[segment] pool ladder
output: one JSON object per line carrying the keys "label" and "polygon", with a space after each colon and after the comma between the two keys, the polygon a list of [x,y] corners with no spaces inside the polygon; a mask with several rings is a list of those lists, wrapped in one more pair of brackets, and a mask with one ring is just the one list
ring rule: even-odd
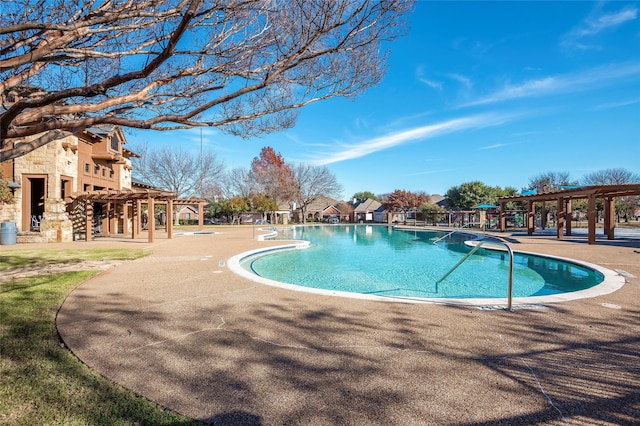
{"label": "pool ladder", "polygon": [[440,241],[448,237],[464,228],[469,228],[470,226],[470,224],[466,224],[457,229],[456,229],[435,240],[434,239],[433,244],[435,244]]}
{"label": "pool ladder", "polygon": [[[509,266],[508,289],[508,305],[507,307],[510,312],[512,309],[513,272],[514,258],[514,254],[509,244],[505,242],[498,240],[492,240],[491,244],[495,243],[503,245],[506,249],[509,255]],[[440,284],[444,280],[456,269],[479,249],[481,248],[485,241],[480,241],[455,265],[446,273],[443,277],[436,281],[436,285]],[[452,233],[445,235],[445,237],[451,234]],[[438,241],[437,239],[434,243]]]}

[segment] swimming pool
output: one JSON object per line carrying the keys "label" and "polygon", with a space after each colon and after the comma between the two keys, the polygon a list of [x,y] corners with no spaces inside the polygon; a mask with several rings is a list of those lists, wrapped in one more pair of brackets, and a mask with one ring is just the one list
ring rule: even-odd
{"label": "swimming pool", "polygon": [[[469,241],[478,237],[472,234],[457,232],[443,238],[446,234],[441,231],[404,229],[388,226],[356,225],[333,225],[329,226],[300,226],[278,230],[275,238],[285,240],[300,240],[308,242],[285,245],[279,249],[259,250],[241,255],[236,259],[242,275],[260,278],[263,283],[291,287],[303,287],[310,291],[370,298],[401,299],[415,301],[452,301],[468,303],[499,303],[507,297],[509,258],[505,251],[481,247],[448,276],[442,279],[471,249]],[[599,267],[568,260],[517,252],[514,257],[513,296],[521,302],[536,302],[549,301],[549,297],[564,300],[593,295],[593,289],[600,286],[612,272]],[[610,285],[598,292],[614,291]]]}

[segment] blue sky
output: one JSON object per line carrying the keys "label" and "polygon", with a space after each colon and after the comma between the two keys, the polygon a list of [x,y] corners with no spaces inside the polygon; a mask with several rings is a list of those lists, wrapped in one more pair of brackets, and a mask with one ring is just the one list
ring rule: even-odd
{"label": "blue sky", "polygon": [[[477,180],[492,186],[524,188],[532,177],[547,171],[569,172],[574,179],[604,168],[623,168],[640,174],[640,2],[539,1],[535,2],[431,2],[419,1],[412,16],[410,34],[391,43],[387,74],[382,83],[354,100],[337,98],[304,107],[295,128],[247,141],[212,129],[202,129],[203,148],[213,150],[228,168],[247,167],[263,146],[271,146],[289,162],[306,162],[328,166],[344,187],[343,200],[362,190],[380,194],[402,189],[443,195],[450,187]],[[201,129],[170,132],[135,131],[128,136],[129,142],[178,143],[195,152],[200,151]]]}

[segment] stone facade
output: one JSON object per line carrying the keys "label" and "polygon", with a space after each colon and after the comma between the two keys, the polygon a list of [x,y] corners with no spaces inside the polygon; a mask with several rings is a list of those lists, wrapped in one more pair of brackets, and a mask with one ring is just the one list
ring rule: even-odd
{"label": "stone facade", "polygon": [[108,127],[87,130],[47,144],[13,160],[12,165],[3,164],[3,171],[11,170],[10,180],[20,185],[14,192],[14,203],[0,205],[0,221],[11,221],[16,223],[19,232],[18,241],[31,241],[64,242],[73,240],[73,225],[68,212],[69,195],[73,193],[105,189],[116,190],[131,187],[131,160],[123,155],[122,145],[126,143],[120,128]]}

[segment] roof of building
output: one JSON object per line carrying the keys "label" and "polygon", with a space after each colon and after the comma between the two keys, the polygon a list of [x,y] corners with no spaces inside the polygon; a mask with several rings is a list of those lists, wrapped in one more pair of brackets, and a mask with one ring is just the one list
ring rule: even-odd
{"label": "roof of building", "polygon": [[356,203],[353,208],[355,213],[364,213],[377,211],[383,205],[379,201],[369,198],[365,199],[367,200],[363,200]]}

